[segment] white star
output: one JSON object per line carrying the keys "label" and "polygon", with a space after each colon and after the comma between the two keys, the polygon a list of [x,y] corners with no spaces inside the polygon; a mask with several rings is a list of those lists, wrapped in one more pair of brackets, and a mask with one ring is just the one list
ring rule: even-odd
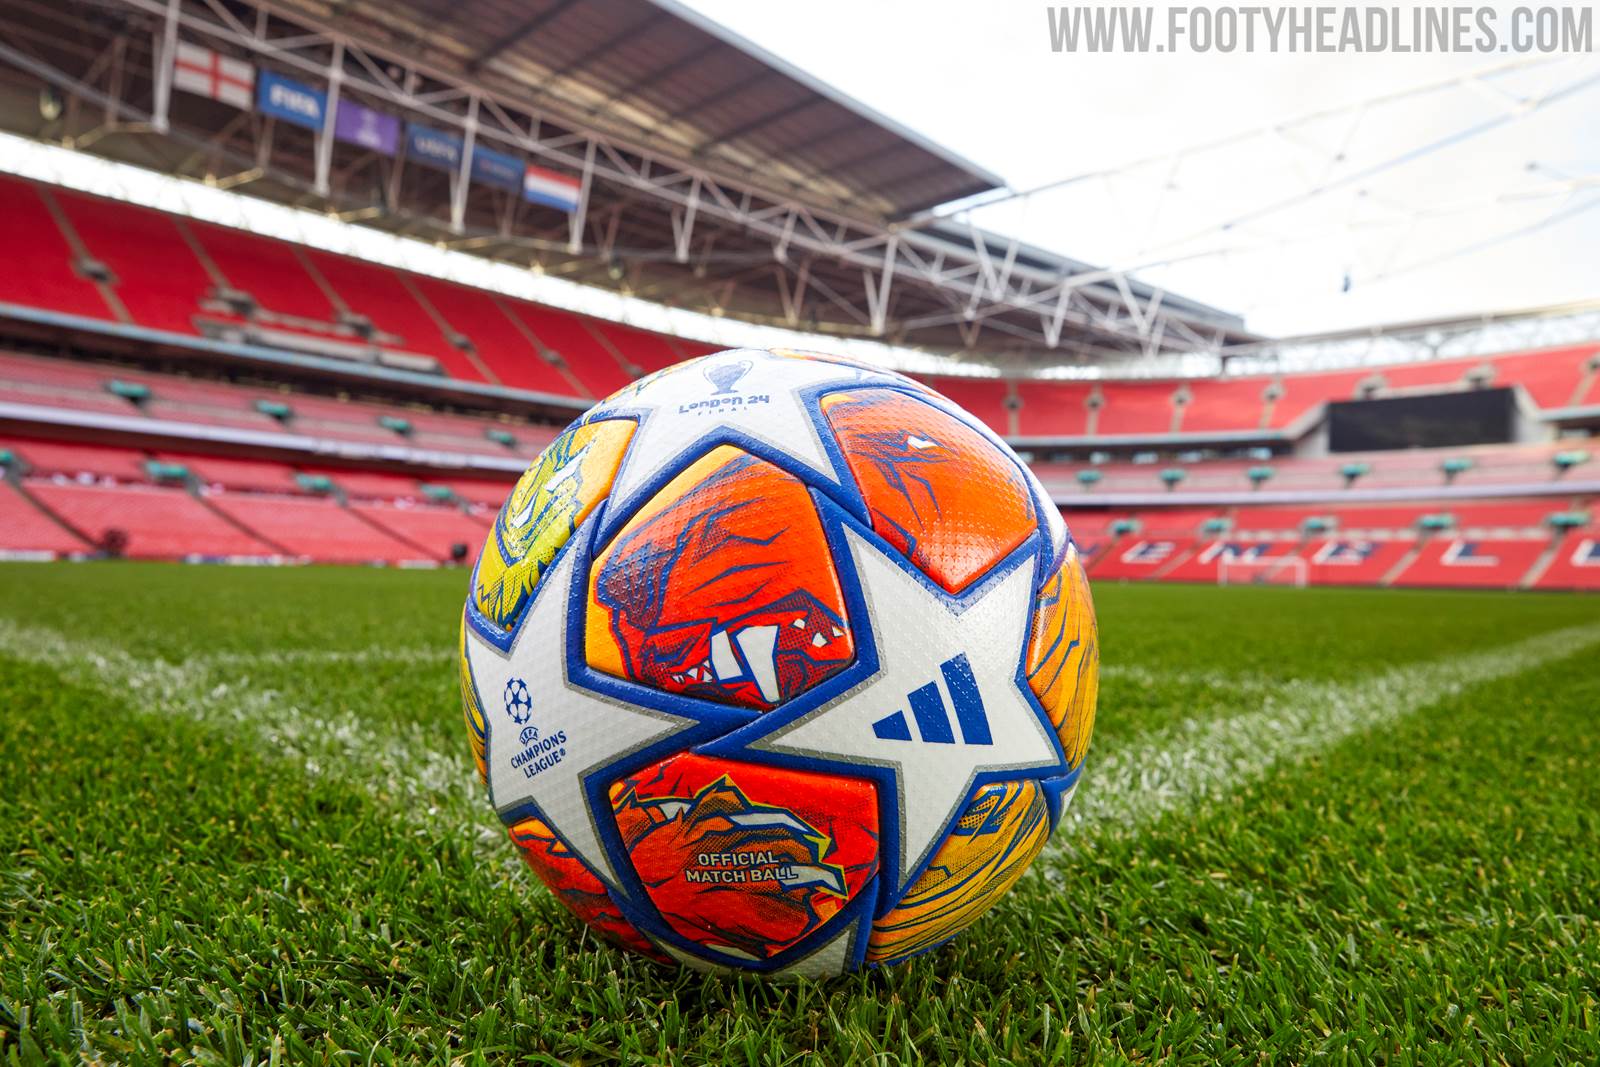
{"label": "white star", "polygon": [[881,767],[892,771],[899,819],[896,892],[906,886],[966,803],[978,774],[994,771],[1027,772],[1063,763],[1052,735],[1018,685],[1018,676],[1033,614],[1032,566],[1026,561],[978,590],[959,613],[848,526],[846,535],[867,605],[879,671],[859,686],[747,743],[751,749],[810,757],[817,760]]}
{"label": "white star", "polygon": [[632,514],[638,493],[669,468],[692,455],[704,454],[712,442],[754,440],[799,463],[836,485],[839,480],[802,394],[822,386],[872,380],[869,373],[855,367],[809,359],[785,357],[761,350],[734,350],[705,357],[684,368],[663,374],[597,412],[600,417],[638,413],[639,424],[610,492],[608,510],[617,517]]}
{"label": "white star", "polygon": [[[698,725],[694,720],[611,699],[573,684],[566,676],[567,609],[572,591],[575,552],[570,547],[545,576],[508,653],[503,653],[470,630],[467,652],[479,694],[500,694],[511,677],[525,679],[533,702],[530,722],[521,729],[500,706],[484,700],[485,717],[490,726],[487,754],[490,796],[501,814],[531,801],[562,840],[613,888],[619,880],[599,837],[596,820],[583,787],[587,776],[671,735]],[[538,730],[538,738],[521,739],[524,730]]]}
{"label": "white star", "polygon": [[[857,939],[862,933],[860,921],[852,920],[848,927],[804,956],[779,969],[767,973],[768,978],[825,978],[843,973],[852,956]],[[651,942],[680,964],[704,973],[730,975],[741,973],[739,969],[710,961],[653,937]],[[722,946],[715,950],[734,957],[745,956],[737,950]],[[756,957],[745,957],[754,961]]]}

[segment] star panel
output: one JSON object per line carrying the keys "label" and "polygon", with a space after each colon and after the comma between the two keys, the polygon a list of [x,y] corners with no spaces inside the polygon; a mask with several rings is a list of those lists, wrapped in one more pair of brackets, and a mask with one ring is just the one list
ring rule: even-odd
{"label": "star panel", "polygon": [[488,709],[486,758],[491,799],[503,819],[520,819],[535,814],[560,836],[570,850],[611,887],[618,885],[618,875],[602,842],[603,833],[591,795],[604,786],[609,768],[681,736],[683,745],[716,725],[691,714],[669,712],[598,692],[571,678],[568,667],[569,617],[574,591],[574,562],[582,554],[568,547],[549,568],[508,649],[499,648],[475,627],[468,628],[467,657],[480,702],[489,694],[501,694],[513,678],[527,682],[534,699],[531,715],[524,725],[516,721],[515,709]]}
{"label": "star panel", "polygon": [[590,421],[569,428],[551,444],[519,480],[503,506],[475,570],[473,603],[484,618],[506,632],[535,589],[554,557],[597,504],[606,498],[635,426],[628,420]]}
{"label": "star panel", "polygon": [[632,773],[611,788],[611,803],[624,848],[654,908],[675,933],[716,953],[762,961],[800,943],[847,907],[873,881],[878,863],[877,805],[873,784],[860,778],[804,772],[686,753]]}
{"label": "star panel", "polygon": [[995,782],[978,789],[927,867],[890,911],[874,922],[867,950],[866,961],[881,964],[895,963],[938,946],[972,924],[1015,884],[1041,851],[1051,831],[1045,793],[1037,781]]}
{"label": "star panel", "polygon": [[815,416],[815,397],[831,389],[870,382],[898,382],[901,377],[851,364],[785,356],[766,351],[742,349],[710,355],[658,373],[616,393],[594,409],[596,418],[630,418],[638,421],[638,431],[611,489],[607,523],[628,518],[661,482],[717,444],[735,444],[769,459],[776,458],[804,473],[811,485],[839,485],[833,454],[838,446],[825,438]]}
{"label": "star panel", "polygon": [[659,960],[665,958],[652,942],[625,918],[609,890],[565,845],[543,821],[530,817],[513,823],[509,828],[509,835],[526,863],[572,914],[613,943]]}
{"label": "star panel", "polygon": [[1069,766],[1077,768],[1084,759],[1093,729],[1097,704],[1099,656],[1096,618],[1087,579],[1075,549],[1070,547],[1060,567],[1046,582],[1038,595],[1027,663],[1028,682],[1056,729]]}
{"label": "star panel", "polygon": [[950,592],[960,592],[1033,535],[1038,527],[1033,500],[1020,468],[980,434],[955,417],[919,398],[888,390],[876,389],[829,394],[822,407],[867,505],[874,531],[909,557],[916,566]]}
{"label": "star panel", "polygon": [[870,623],[874,660],[870,676],[818,707],[776,711],[708,749],[789,758],[810,767],[865,774],[880,779],[880,797],[890,815],[883,818],[889,898],[894,899],[920,871],[980,780],[1065,771],[1057,740],[1022,684],[1021,670],[1033,600],[1034,552],[1018,552],[1002,569],[955,600],[929,586],[846,521],[841,527]]}
{"label": "star panel", "polygon": [[722,446],[700,459],[656,494],[600,553],[590,572],[586,649],[589,664],[597,670],[674,693],[763,710],[775,707],[839,672],[853,659],[854,648],[839,582],[812,498],[799,479],[730,446]]}

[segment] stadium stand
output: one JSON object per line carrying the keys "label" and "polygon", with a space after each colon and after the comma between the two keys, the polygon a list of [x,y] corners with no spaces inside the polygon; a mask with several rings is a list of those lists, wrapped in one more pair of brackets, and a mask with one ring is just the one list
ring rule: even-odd
{"label": "stadium stand", "polygon": [[20,458],[29,475],[56,475],[120,481],[141,481],[145,479],[144,454],[135,449],[95,444],[23,438],[0,438],[0,448]]}
{"label": "stadium stand", "polygon": [[328,294],[309,273],[295,247],[283,242],[205,223],[189,222],[187,226],[194,239],[194,248],[218,282],[235,291],[248,294],[260,308],[277,316],[290,316],[310,323],[333,324],[337,312]]}
{"label": "stadium stand", "polygon": [[534,341],[490,294],[451,283],[416,277],[412,283],[427,304],[471,342],[472,356],[492,382],[530,391],[576,395],[579,389],[543,358]]}
{"label": "stadium stand", "polygon": [[448,377],[480,382],[485,380],[478,367],[446,335],[446,326],[425,308],[404,282],[400,273],[380,265],[310,249],[305,254],[308,262],[351,309],[357,309],[383,337],[382,346],[433,358]]}
{"label": "stadium stand", "polygon": [[[11,178],[0,178],[0,233],[20,262],[0,279],[0,302],[201,338],[223,326],[255,326],[432,360],[443,376],[489,389],[484,395],[562,397],[532,419],[510,417],[511,404],[490,402],[482,415],[440,410],[441,396],[424,384],[379,390],[388,400],[332,395],[368,373],[356,362],[338,385],[297,370],[292,348],[265,373],[187,353],[179,376],[170,357],[121,352],[116,363],[0,351],[0,424],[7,479],[0,500],[0,552],[84,555],[117,528],[135,558],[265,558],[354,563],[448,563],[457,544],[474,550],[516,475],[558,432],[563,413],[710,346],[120,203]],[[1600,467],[1583,439],[1406,451],[1324,454],[1300,446],[1328,402],[1365,396],[1518,385],[1531,409],[1584,425],[1584,405],[1600,404],[1600,344],[1308,374],[1194,380],[1080,381],[933,376],[925,380],[1019,445],[1043,451],[1034,468],[1060,503],[1096,579],[1215,581],[1223,559],[1300,557],[1313,584],[1567,588],[1600,588],[1600,530],[1550,517],[1588,512]],[[1052,449],[1080,456],[1104,442],[1122,450],[1095,463],[1050,458]],[[84,334],[76,348],[93,353],[96,335]],[[117,436],[91,443],[102,423]]]}
{"label": "stadium stand", "polygon": [[1095,433],[1106,436],[1127,435],[1155,435],[1173,433],[1177,409],[1174,403],[1177,387],[1173,382],[1136,383],[1103,382],[1098,390],[1102,401]]}
{"label": "stadium stand", "polygon": [[395,503],[372,501],[352,504],[351,510],[375,526],[388,532],[396,538],[425,550],[431,558],[442,561],[451,559],[456,546],[462,546],[464,563],[473,563],[482,548],[489,529],[489,520],[474,518],[453,507],[426,505],[404,505]]}
{"label": "stadium stand", "polygon": [[1600,524],[1591,523],[1586,527],[1573,530],[1559,536],[1553,546],[1546,566],[1537,576],[1533,587],[1541,589],[1572,589],[1600,591]]}
{"label": "stadium stand", "polygon": [[1092,387],[1088,383],[1035,381],[1021,384],[1019,390],[1018,426],[1017,434],[1023,438],[1073,437],[1090,433],[1089,420],[1091,412],[1089,405]]}
{"label": "stadium stand", "polygon": [[1236,380],[1201,381],[1190,384],[1190,401],[1184,406],[1181,428],[1186,433],[1262,429],[1268,402],[1266,396],[1271,381],[1267,379],[1247,378]]}
{"label": "stadium stand", "polygon": [[210,505],[242,527],[252,530],[290,554],[319,562],[359,564],[406,564],[439,562],[440,557],[408,543],[364,519],[335,500],[325,498],[246,494],[223,491],[207,498]]}
{"label": "stadium stand", "polygon": [[21,489],[6,482],[0,482],[0,559],[46,559],[88,552],[92,546],[63,525],[61,521],[24,494]]}
{"label": "stadium stand", "polygon": [[23,486],[24,491],[90,544],[105,544],[110,531],[122,531],[127,539],[119,554],[138,559],[165,559],[245,557],[258,558],[276,555],[275,549],[208,508],[186,490],[145,485],[88,485],[69,482],[28,480]]}
{"label": "stadium stand", "polygon": [[1015,436],[1011,382],[995,378],[965,378],[950,376],[924,376],[924,381],[980,419],[1003,436]]}
{"label": "stadium stand", "polygon": [[6,206],[0,213],[0,248],[7,249],[8,269],[0,272],[0,301],[49,309],[92,318],[111,319],[116,318],[94,282],[79,274],[74,266],[77,256],[57,222],[39,185],[0,175],[0,199]]}

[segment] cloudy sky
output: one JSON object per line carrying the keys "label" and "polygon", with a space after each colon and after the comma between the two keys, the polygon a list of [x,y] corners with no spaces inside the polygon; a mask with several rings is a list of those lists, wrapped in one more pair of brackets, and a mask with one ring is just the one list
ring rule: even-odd
{"label": "cloudy sky", "polygon": [[[1029,0],[813,0],[803,5],[724,0],[686,0],[692,7],[870,106],[1001,175],[1017,189],[1092,174],[1055,192],[980,212],[980,223],[1091,262],[1136,270],[1145,280],[1243,314],[1254,330],[1290,334],[1600,297],[1600,54],[1567,57],[1358,109],[1354,105],[1516,61],[1514,56],[1231,54],[1069,55],[1051,51],[1046,5]],[[1528,103],[1587,79],[1595,82],[1538,108]],[[1191,151],[1217,139],[1254,132],[1220,150]],[[1330,109],[1338,113],[1315,121],[1294,121]],[[1445,147],[1400,158],[1440,141]]]}

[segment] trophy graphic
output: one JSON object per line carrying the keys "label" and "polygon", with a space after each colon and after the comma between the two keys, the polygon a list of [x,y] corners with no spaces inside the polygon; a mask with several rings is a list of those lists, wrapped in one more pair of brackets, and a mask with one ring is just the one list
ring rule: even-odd
{"label": "trophy graphic", "polygon": [[723,395],[735,392],[735,385],[751,370],[752,364],[749,360],[738,360],[740,361],[707,367],[703,373],[705,377],[716,389],[714,395]]}

